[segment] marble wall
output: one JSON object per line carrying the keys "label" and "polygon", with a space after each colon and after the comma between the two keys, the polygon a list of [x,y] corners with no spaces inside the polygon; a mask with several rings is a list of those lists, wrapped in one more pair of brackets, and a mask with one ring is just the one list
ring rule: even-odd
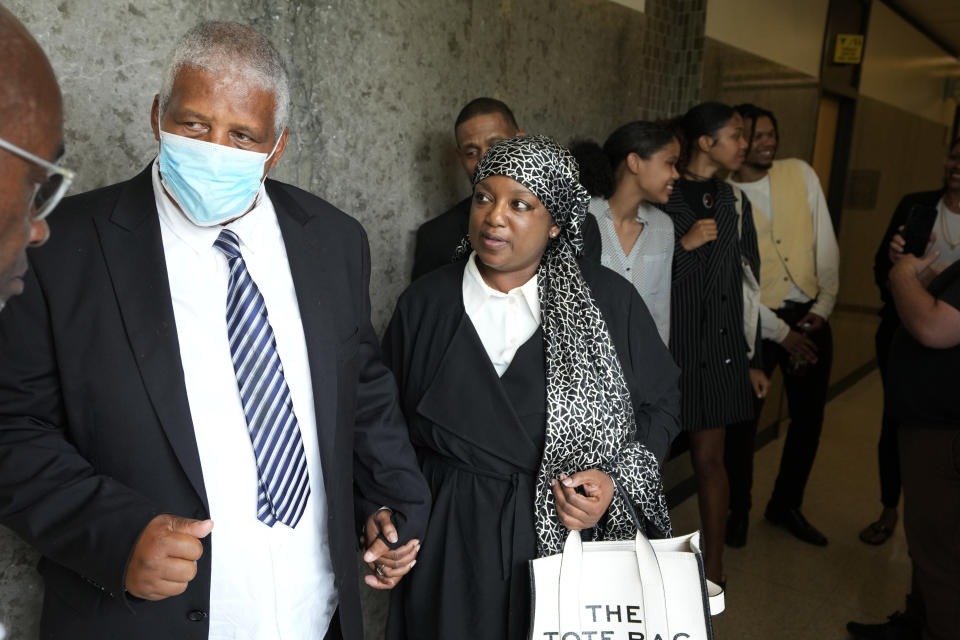
{"label": "marble wall", "polygon": [[[415,227],[463,197],[470,188],[455,160],[451,125],[462,104],[485,94],[508,102],[527,132],[544,133],[565,141],[582,135],[600,139],[627,119],[664,117],[683,111],[699,98],[706,0],[647,0],[644,14],[604,0],[372,0],[368,2],[281,0],[6,0],[6,6],[24,22],[47,51],[64,91],[66,119],[67,164],[78,172],[77,192],[130,178],[150,161],[157,150],[149,128],[149,110],[173,41],[191,25],[202,19],[227,19],[247,23],[269,35],[291,64],[294,80],[291,145],[274,176],[319,194],[361,221],[369,232],[373,267],[371,291],[375,326],[382,329],[410,274]],[[40,588],[33,571],[34,554],[0,528],[0,624],[5,625],[8,639],[35,637]],[[376,635],[380,617],[371,604],[369,637]]]}

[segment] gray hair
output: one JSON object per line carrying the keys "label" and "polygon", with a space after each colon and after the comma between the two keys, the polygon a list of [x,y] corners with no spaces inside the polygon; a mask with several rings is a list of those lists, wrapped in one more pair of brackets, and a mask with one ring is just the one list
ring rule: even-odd
{"label": "gray hair", "polygon": [[182,68],[192,66],[215,74],[240,76],[249,83],[275,95],[274,128],[278,139],[288,122],[290,98],[289,79],[285,63],[277,50],[267,37],[248,27],[237,23],[212,21],[198,24],[181,37],[177,43],[165,73],[159,97],[159,110],[162,115],[169,100],[175,79]]}

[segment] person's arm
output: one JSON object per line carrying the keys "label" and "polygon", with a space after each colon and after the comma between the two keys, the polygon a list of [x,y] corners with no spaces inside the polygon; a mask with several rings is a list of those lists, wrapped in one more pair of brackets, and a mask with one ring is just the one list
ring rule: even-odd
{"label": "person's arm", "polygon": [[[631,297],[629,312],[629,365],[637,378],[638,389],[632,390],[637,431],[637,440],[653,453],[658,462],[662,463],[668,452],[671,444],[680,431],[680,410],[679,371],[669,351],[660,338],[654,321],[641,297],[634,291]],[[636,402],[641,395],[644,401]]]}
{"label": "person's arm", "polygon": [[361,240],[362,278],[361,282],[358,338],[356,411],[354,425],[354,477],[357,524],[363,525],[384,506],[392,510],[400,545],[425,533],[430,504],[429,490],[419,468],[399,404],[395,379],[382,360],[380,346],[370,321],[369,285],[370,261],[367,239],[364,233]]}
{"label": "person's arm", "polygon": [[[33,264],[25,276],[25,291],[0,314],[0,503],[0,521],[47,558],[79,574],[92,585],[117,598],[124,594],[128,567],[135,547],[150,523],[161,514],[159,507],[146,497],[109,476],[101,475],[77,447],[93,435],[69,430],[64,386],[83,384],[78,380],[61,381],[58,354],[43,280]],[[63,276],[51,273],[51,279]]]}
{"label": "person's arm", "polygon": [[929,348],[943,349],[960,346],[960,279],[956,279],[939,297],[934,297],[924,288],[921,273],[939,258],[939,252],[933,252],[921,259],[917,258],[911,254],[904,254],[892,267],[889,274],[890,289],[901,321],[905,329],[921,344]]}
{"label": "person's arm", "polygon": [[813,169],[807,163],[802,163],[807,192],[808,205],[812,214],[815,246],[815,262],[819,293],[809,312],[827,321],[834,308],[839,288],[839,250],[831,218],[820,183]]}
{"label": "person's arm", "polygon": [[786,338],[790,331],[789,325],[777,316],[774,311],[763,305],[760,306],[761,337],[765,339],[780,343]]}
{"label": "person's arm", "polygon": [[[745,193],[741,193],[741,214],[739,246],[741,254],[752,271],[757,282],[760,282],[760,260],[757,233],[752,214],[752,205]],[[749,362],[750,369],[759,370],[763,369],[762,342],[761,338],[763,334],[764,306],[760,304],[760,308],[757,335],[753,354]]]}

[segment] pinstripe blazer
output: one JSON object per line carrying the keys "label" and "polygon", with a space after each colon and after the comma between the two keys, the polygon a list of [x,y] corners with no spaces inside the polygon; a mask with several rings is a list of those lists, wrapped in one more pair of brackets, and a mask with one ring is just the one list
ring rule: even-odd
{"label": "pinstripe blazer", "polygon": [[[684,198],[683,192],[688,181],[680,180],[663,209],[673,220],[675,227],[675,247],[672,284],[670,349],[681,370],[680,388],[682,393],[681,416],[682,429],[690,431],[723,426],[752,418],[755,410],[749,377],[750,363],[743,334],[742,267],[741,252],[758,278],[760,264],[756,233],[749,200],[743,197],[742,238],[738,232],[736,205],[732,189],[724,182],[714,179],[716,186],[716,201],[713,211],[718,227],[718,239],[692,251],[685,250],[679,241],[700,217]],[[759,367],[759,354],[754,354],[753,365]]]}

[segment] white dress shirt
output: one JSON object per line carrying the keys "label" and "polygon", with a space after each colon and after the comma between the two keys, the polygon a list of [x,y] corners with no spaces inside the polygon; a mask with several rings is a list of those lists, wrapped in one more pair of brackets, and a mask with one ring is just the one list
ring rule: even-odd
{"label": "white dress shirt", "polygon": [[[815,249],[815,262],[819,293],[809,312],[828,320],[835,305],[839,287],[839,251],[831,219],[818,177],[810,165],[801,161],[807,195],[808,206],[812,214]],[[772,202],[769,173],[757,181],[743,183],[728,179],[730,183],[741,189],[753,205],[753,212],[760,211],[771,221]],[[788,336],[790,327],[771,310],[760,304],[762,337],[779,343]],[[793,283],[791,288],[784,300],[803,303],[812,300]]]}
{"label": "white dress shirt", "polygon": [[645,225],[629,253],[625,254],[616,231],[612,213],[606,200],[600,197],[592,197],[589,206],[589,211],[597,220],[601,235],[602,251],[600,264],[613,270],[632,283],[648,308],[655,322],[659,334],[665,345],[669,344],[672,271],[672,261],[674,250],[674,224],[668,215],[646,203],[641,203],[637,211],[637,221]]}
{"label": "white dress shirt", "polygon": [[487,354],[499,377],[506,371],[520,346],[532,337],[541,323],[541,317],[536,274],[524,284],[505,293],[492,288],[485,283],[476,265],[477,253],[473,252],[469,258],[463,275],[462,292],[465,310],[478,334]]}
{"label": "white dress shirt", "polygon": [[960,245],[951,246],[950,242],[960,242],[960,215],[951,212],[947,207],[942,196],[937,204],[937,215],[931,230],[936,233],[936,238],[930,251],[939,251],[940,255],[933,268],[942,270],[951,265],[960,258]]}
{"label": "white dress shirt", "polygon": [[189,222],[162,187],[157,162],[153,164],[153,183],[186,388],[212,521],[212,569],[209,619],[211,640],[302,640],[323,638],[338,603],[326,529],[327,509],[319,451],[312,383],[300,314],[284,245],[273,206],[262,185],[254,209],[226,226],[237,234],[248,271],[264,297],[306,454],[311,493],[302,519],[294,530],[278,522],[271,529],[256,518],[258,473],[229,348],[225,316],[229,274],[226,256],[213,245],[223,227],[201,228]]}

